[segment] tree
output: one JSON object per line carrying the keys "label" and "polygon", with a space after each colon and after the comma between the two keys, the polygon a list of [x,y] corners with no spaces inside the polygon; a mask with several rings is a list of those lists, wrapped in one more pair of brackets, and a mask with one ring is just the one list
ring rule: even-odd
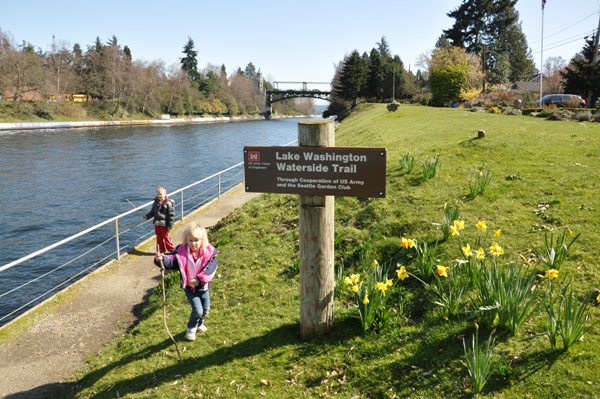
{"label": "tree", "polygon": [[437,106],[443,106],[447,103],[451,103],[459,101],[470,101],[479,91],[483,80],[480,65],[481,60],[478,56],[468,53],[464,48],[453,47],[437,49],[433,51],[431,57],[428,61],[430,86],[432,94],[431,104]]}
{"label": "tree", "polygon": [[180,62],[182,71],[185,71],[190,81],[195,82],[199,80],[200,76],[198,69],[197,52],[194,48],[194,41],[188,36],[188,42],[184,46],[182,53],[185,55]]}
{"label": "tree", "polygon": [[544,84],[544,88],[550,93],[561,93],[563,90],[563,84],[562,79],[561,72],[566,72],[567,61],[562,58],[563,57],[557,56],[559,57],[548,57],[545,62],[543,68]]}
{"label": "tree", "polygon": [[596,51],[595,42],[595,36],[587,38],[582,51],[574,56],[567,67],[565,72],[561,72],[564,82],[564,89],[566,93],[573,94],[578,94],[588,102],[588,107],[594,107],[600,95],[600,61],[593,65],[594,55]]}
{"label": "tree", "polygon": [[46,58],[48,69],[50,73],[49,84],[48,92],[53,93],[56,97],[63,95],[67,92],[72,92],[72,85],[75,79],[76,71],[73,67],[74,58],[67,48],[67,42],[57,41],[53,35],[53,39],[51,52]]}
{"label": "tree", "polygon": [[10,35],[3,33],[0,29],[0,93],[4,99],[9,99],[15,102],[19,102],[23,100],[24,95],[29,92],[44,93],[45,85],[45,71],[43,63],[43,57],[36,53],[34,47],[31,43],[23,42],[20,52]]}
{"label": "tree", "polygon": [[386,99],[399,98],[402,90],[402,86],[404,83],[403,71],[404,71],[403,63],[399,57],[396,55],[386,63],[384,68],[385,72],[384,87],[384,98]]}
{"label": "tree", "polygon": [[246,67],[244,71],[244,75],[248,78],[254,80],[256,77],[257,73],[256,68],[251,61]]}
{"label": "tree", "polygon": [[446,35],[444,34],[442,34],[438,39],[435,45],[435,48],[438,49],[443,48],[447,48],[451,46],[451,44]]}
{"label": "tree", "polygon": [[344,100],[351,102],[353,106],[356,106],[359,97],[362,92],[367,79],[367,66],[356,49],[344,60],[338,87],[334,87],[335,94]]}
{"label": "tree", "polygon": [[381,57],[381,58],[384,63],[388,61],[392,56],[391,52],[390,47],[385,37],[386,36],[382,36],[381,40],[377,45],[377,49]]}
{"label": "tree", "polygon": [[[487,79],[492,83],[507,83],[526,79],[533,72],[534,63],[519,21],[519,14],[515,7],[517,0],[464,0],[461,5],[446,15],[455,19],[455,24],[449,29],[443,31],[453,46],[464,48],[470,53],[480,55],[484,61],[485,70],[488,74]],[[505,55],[508,54],[508,61]]]}
{"label": "tree", "polygon": [[364,96],[368,98],[383,101],[384,95],[384,88],[385,74],[383,62],[380,52],[373,47],[369,56],[368,63],[368,74],[364,91]]}

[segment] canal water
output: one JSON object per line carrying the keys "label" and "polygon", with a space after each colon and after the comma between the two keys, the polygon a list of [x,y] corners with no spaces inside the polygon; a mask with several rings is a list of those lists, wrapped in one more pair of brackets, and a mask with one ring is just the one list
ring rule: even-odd
{"label": "canal water", "polygon": [[[243,161],[243,146],[282,145],[297,140],[299,118],[280,119],[222,123],[159,126],[87,128],[16,131],[0,131],[0,202],[3,215],[0,236],[1,266],[41,249],[117,215],[152,200],[158,186],[164,186],[169,192],[181,188]],[[44,260],[34,260],[0,272],[0,295],[44,273]],[[38,294],[26,287],[0,298],[0,326],[17,316],[5,317],[21,302]],[[67,245],[65,251],[76,253],[85,251],[85,243]],[[64,273],[68,275],[70,267],[65,267]],[[61,279],[60,272],[53,279]],[[64,261],[73,258],[71,253]]]}

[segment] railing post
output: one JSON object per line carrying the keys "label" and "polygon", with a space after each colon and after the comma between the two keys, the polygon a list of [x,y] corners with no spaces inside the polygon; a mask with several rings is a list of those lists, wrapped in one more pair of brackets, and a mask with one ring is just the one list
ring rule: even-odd
{"label": "railing post", "polygon": [[181,219],[183,222],[184,216],[184,190],[182,190],[180,194],[181,213]]}
{"label": "railing post", "polygon": [[116,247],[117,261],[120,261],[120,250],[119,233],[118,218],[116,218],[115,221],[115,231],[116,243]]}

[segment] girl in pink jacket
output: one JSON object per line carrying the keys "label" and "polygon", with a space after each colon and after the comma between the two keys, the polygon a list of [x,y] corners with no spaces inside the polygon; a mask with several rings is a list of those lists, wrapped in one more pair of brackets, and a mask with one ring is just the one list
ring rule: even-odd
{"label": "girl in pink jacket", "polygon": [[209,289],[211,285],[211,281],[215,274],[218,266],[217,258],[218,252],[209,242],[205,228],[196,223],[191,223],[185,228],[183,236],[183,243],[177,246],[171,255],[157,253],[154,261],[155,265],[160,266],[161,259],[166,269],[178,269],[181,276],[181,283],[192,309],[187,325],[186,338],[191,341],[195,340],[197,331],[203,332],[207,330],[204,321],[208,314],[210,307]]}

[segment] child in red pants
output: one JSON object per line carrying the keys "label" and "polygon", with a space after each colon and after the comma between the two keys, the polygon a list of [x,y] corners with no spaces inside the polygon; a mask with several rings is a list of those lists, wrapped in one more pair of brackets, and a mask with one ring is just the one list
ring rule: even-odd
{"label": "child in red pants", "polygon": [[160,253],[171,253],[175,248],[172,242],[169,232],[173,225],[174,217],[174,208],[173,203],[167,196],[166,188],[159,187],[151,209],[149,213],[141,217],[146,220],[153,217],[155,230],[156,238]]}

